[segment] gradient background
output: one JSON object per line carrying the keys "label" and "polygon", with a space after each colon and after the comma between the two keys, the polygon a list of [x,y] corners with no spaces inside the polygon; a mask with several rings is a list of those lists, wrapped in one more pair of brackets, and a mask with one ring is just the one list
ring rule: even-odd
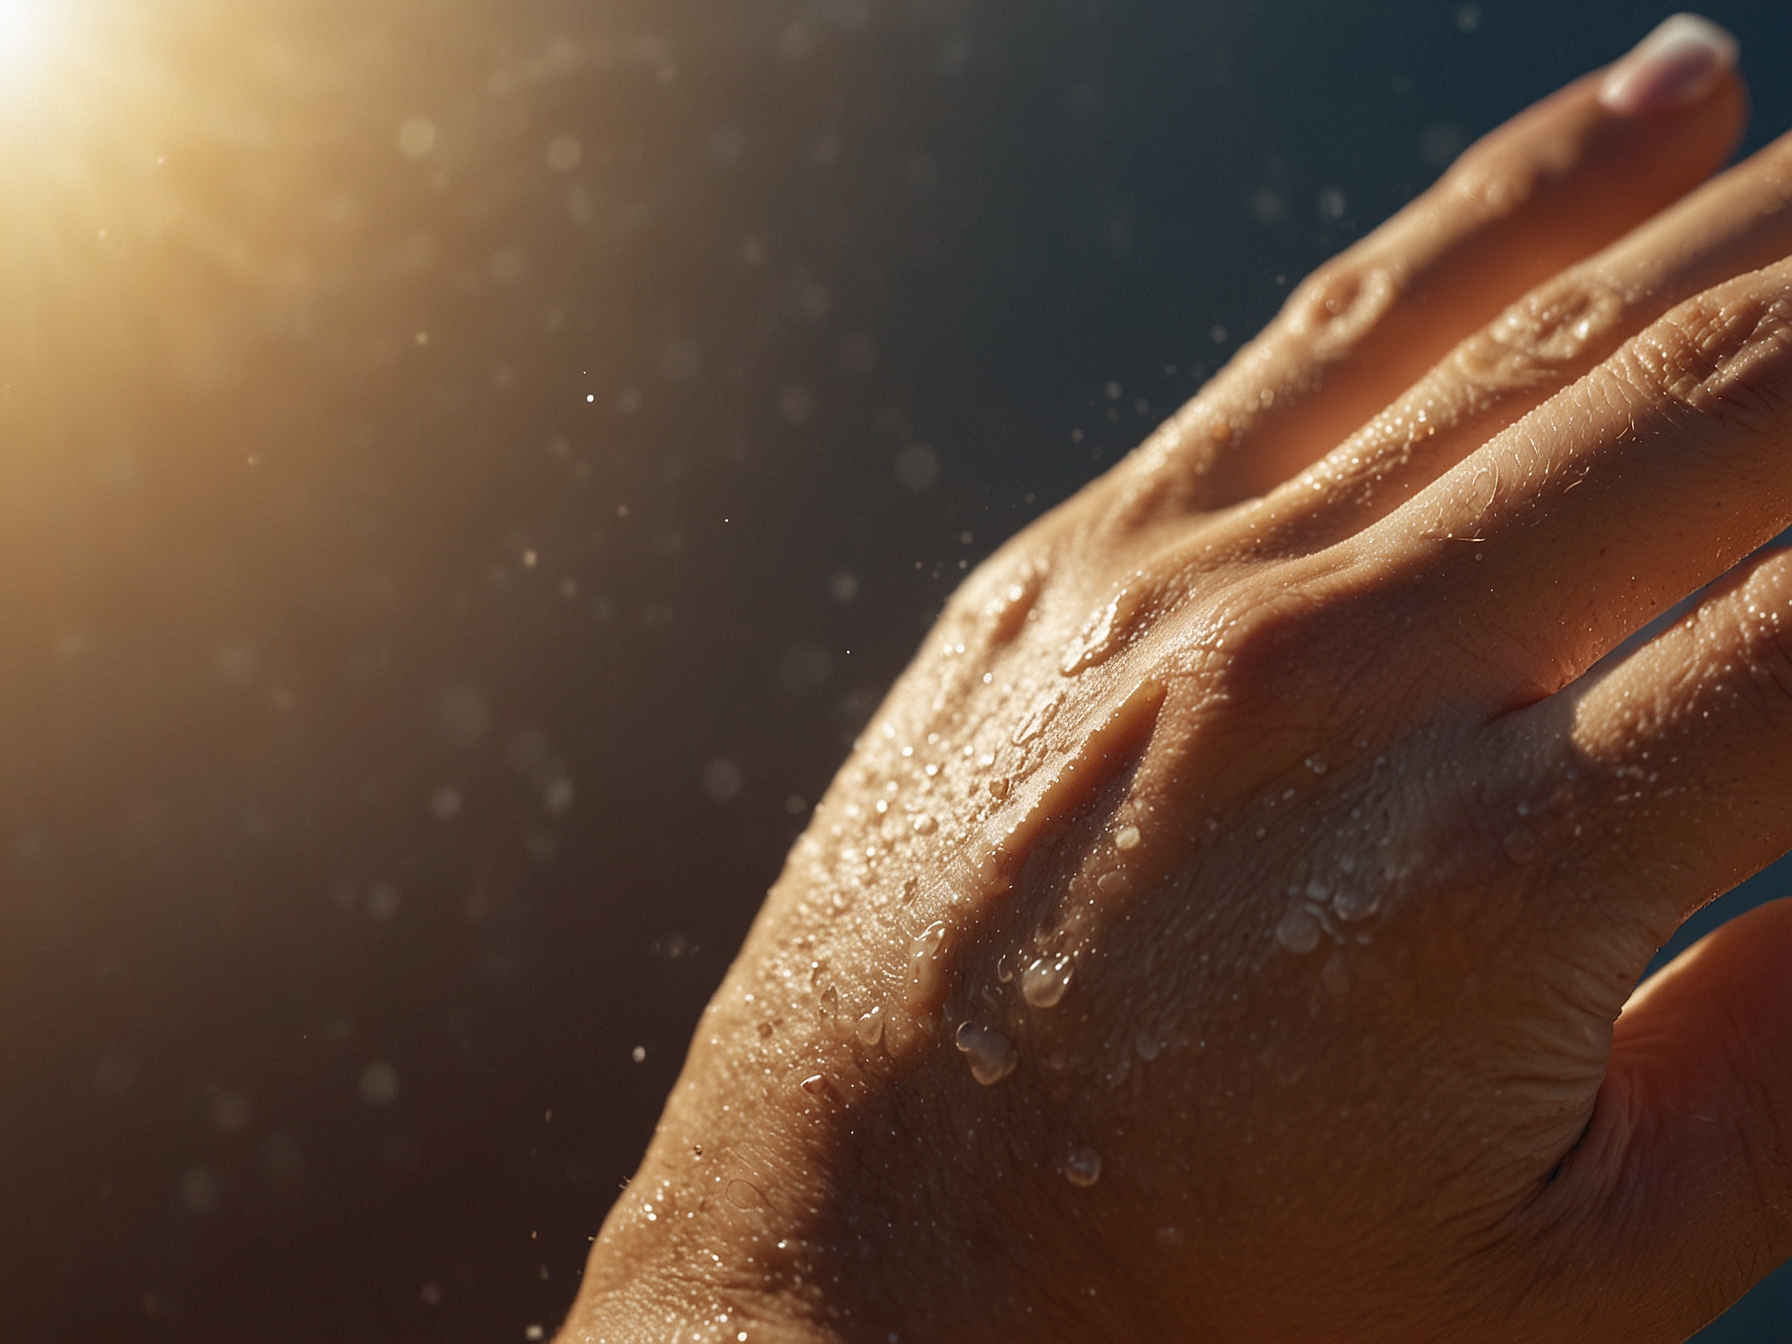
{"label": "gradient background", "polygon": [[[1097,0],[39,0],[40,47],[22,41],[33,7],[0,1],[0,1338],[34,1341],[507,1341],[551,1331],[572,1299],[590,1236],[638,1157],[696,1015],[844,748],[967,565],[1130,448],[1274,311],[1291,281],[1415,194],[1470,137],[1638,38],[1668,7],[1627,4]],[[1741,36],[1758,107],[1751,145],[1792,121],[1792,10],[1772,0],[1713,7]],[[1792,1335],[1792,1281],[1784,1272],[1705,1337],[1737,1344]],[[1732,902],[1784,893],[1792,874],[1772,869]]]}

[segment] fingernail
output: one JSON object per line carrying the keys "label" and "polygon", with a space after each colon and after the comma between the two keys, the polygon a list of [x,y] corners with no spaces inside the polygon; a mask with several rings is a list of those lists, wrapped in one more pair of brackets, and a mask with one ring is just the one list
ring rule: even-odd
{"label": "fingernail", "polygon": [[1610,70],[1601,88],[1600,100],[1607,109],[1620,116],[1637,116],[1689,105],[1708,93],[1734,65],[1740,48],[1736,38],[1725,29],[1703,17],[1682,12],[1666,19]]}

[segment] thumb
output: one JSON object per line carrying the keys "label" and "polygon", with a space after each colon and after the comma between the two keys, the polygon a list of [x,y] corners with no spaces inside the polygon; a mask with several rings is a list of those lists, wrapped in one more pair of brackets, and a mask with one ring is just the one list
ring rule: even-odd
{"label": "thumb", "polygon": [[1597,1313],[1579,1339],[1682,1340],[1717,1315],[1792,1254],[1792,898],[1748,911],[1694,945],[1635,993],[1616,1023],[1610,1065],[1586,1133],[1540,1202],[1554,1207],[1567,1243],[1552,1238],[1552,1277],[1576,1280],[1571,1295]]}

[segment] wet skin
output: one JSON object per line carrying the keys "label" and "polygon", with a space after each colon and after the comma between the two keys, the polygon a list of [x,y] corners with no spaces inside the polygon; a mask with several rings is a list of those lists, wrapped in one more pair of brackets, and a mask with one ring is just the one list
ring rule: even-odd
{"label": "wet skin", "polygon": [[[1792,845],[1792,563],[1753,553],[1792,519],[1792,140],[1701,186],[1740,134],[1744,95],[1720,48],[1680,33],[1528,110],[1472,148],[1426,196],[1301,285],[1277,320],[1132,457],[1006,545],[964,584],[836,778],[705,1016],[644,1164],[605,1222],[564,1341],[1661,1341],[1684,1339],[1792,1251],[1792,904],[1767,905],[1713,935],[1633,995],[1652,953],[1694,909]],[[1600,662],[1642,624],[1732,568],[1680,622],[1634,651]]]}

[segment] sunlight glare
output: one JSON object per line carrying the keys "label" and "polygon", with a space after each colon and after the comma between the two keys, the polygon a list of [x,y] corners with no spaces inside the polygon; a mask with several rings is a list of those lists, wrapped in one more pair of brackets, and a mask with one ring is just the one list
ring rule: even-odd
{"label": "sunlight glare", "polygon": [[0,78],[10,78],[41,63],[47,53],[51,25],[46,5],[40,0],[0,0]]}

